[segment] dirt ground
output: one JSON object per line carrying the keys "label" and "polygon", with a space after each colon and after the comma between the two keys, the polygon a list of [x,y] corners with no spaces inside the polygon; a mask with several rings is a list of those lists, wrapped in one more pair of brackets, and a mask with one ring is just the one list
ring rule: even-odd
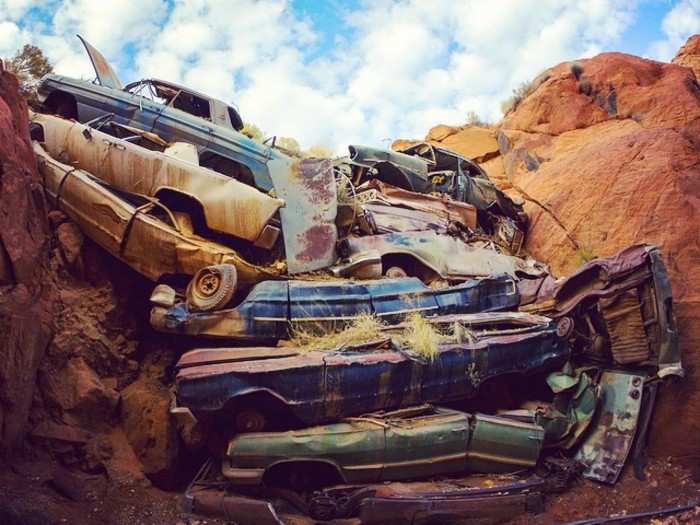
{"label": "dirt ground", "polygon": [[[224,525],[224,521],[185,513],[181,509],[182,494],[177,492],[165,492],[151,486],[146,482],[107,483],[103,477],[83,478],[76,484],[64,483],[57,485],[52,479],[56,473],[44,462],[4,465],[0,470],[0,522],[4,525],[47,525],[62,524],[99,525]],[[545,512],[537,515],[523,515],[511,521],[511,525],[523,525],[531,523],[554,525],[593,517],[633,513],[694,502],[699,502],[694,510],[669,517],[638,520],[633,523],[645,523],[657,525],[700,524],[700,484],[693,480],[689,469],[669,459],[652,460],[647,468],[648,480],[643,482],[636,480],[628,468],[618,485],[611,487],[587,481],[579,481],[565,494],[548,497]],[[302,519],[293,522],[310,522]]]}
{"label": "dirt ground", "polygon": [[[694,481],[690,468],[679,464],[670,458],[650,460],[646,470],[647,481],[639,481],[634,477],[632,469],[627,465],[620,481],[614,487],[589,481],[579,481],[567,493],[547,498],[545,513],[534,516],[523,516],[512,521],[512,525],[523,525],[534,522],[544,525],[552,525],[596,517],[618,514],[629,514],[696,502],[696,510],[700,509],[700,480]],[[677,515],[678,523],[700,524],[700,512],[687,513],[681,518]],[[654,519],[638,520],[634,523],[666,523],[670,525],[677,522]]]}

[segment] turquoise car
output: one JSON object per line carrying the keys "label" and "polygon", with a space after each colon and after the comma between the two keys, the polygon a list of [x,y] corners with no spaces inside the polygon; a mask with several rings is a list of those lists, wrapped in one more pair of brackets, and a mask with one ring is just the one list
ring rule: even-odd
{"label": "turquoise car", "polygon": [[469,472],[488,473],[504,473],[534,466],[538,460],[544,439],[544,429],[538,425],[482,414],[469,414],[450,409],[424,405],[390,412],[380,412],[343,420],[339,423],[284,432],[249,433],[239,435],[229,442],[223,461],[222,474],[234,485],[292,486],[296,488],[313,488],[343,483],[370,483],[412,479]]}

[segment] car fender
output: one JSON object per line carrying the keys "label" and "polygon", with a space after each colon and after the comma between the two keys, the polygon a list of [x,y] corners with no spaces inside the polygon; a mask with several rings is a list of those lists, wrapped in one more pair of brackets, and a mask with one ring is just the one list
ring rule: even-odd
{"label": "car fender", "polygon": [[273,468],[288,464],[303,463],[320,463],[329,466],[335,470],[343,483],[348,483],[343,468],[334,461],[329,459],[319,458],[292,457],[276,461],[265,467],[263,477]]}

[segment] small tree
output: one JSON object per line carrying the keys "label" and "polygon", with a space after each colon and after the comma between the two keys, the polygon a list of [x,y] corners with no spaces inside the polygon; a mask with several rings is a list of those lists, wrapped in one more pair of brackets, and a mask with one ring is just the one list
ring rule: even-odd
{"label": "small tree", "polygon": [[487,125],[480,117],[475,111],[471,110],[467,113],[466,120],[466,125],[473,126],[485,126]]}
{"label": "small tree", "polygon": [[53,68],[41,49],[34,45],[26,44],[22,49],[18,51],[8,64],[8,69],[18,78],[20,91],[31,107],[37,108],[39,104],[37,93],[37,88],[39,80],[45,75],[53,72]]}
{"label": "small tree", "polygon": [[257,141],[262,142],[264,138],[264,134],[262,130],[256,125],[250,122],[246,122],[240,132],[246,135],[252,139]]}

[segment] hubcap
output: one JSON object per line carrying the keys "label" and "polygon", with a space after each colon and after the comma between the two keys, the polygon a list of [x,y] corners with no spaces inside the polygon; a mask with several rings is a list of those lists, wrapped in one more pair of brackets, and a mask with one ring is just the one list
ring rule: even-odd
{"label": "hubcap", "polygon": [[209,272],[205,273],[198,279],[196,288],[198,292],[207,297],[211,296],[219,289],[221,282],[220,276],[217,273]]}

